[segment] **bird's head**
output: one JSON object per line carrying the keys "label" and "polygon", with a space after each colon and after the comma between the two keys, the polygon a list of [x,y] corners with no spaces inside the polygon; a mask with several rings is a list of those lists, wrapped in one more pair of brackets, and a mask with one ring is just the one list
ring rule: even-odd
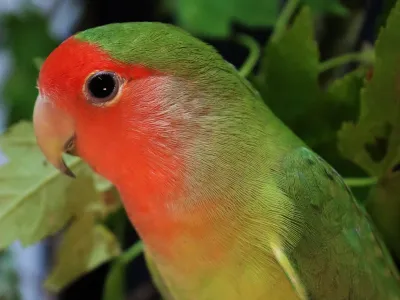
{"label": "bird's head", "polygon": [[[80,156],[99,173],[113,181],[127,173],[139,172],[145,168],[150,172],[152,167],[175,169],[183,162],[185,149],[181,145],[190,145],[190,138],[202,125],[199,119],[225,107],[229,103],[216,103],[211,94],[216,96],[232,93],[237,85],[226,79],[226,90],[221,90],[226,77],[218,74],[226,74],[234,70],[214,49],[175,26],[158,23],[123,23],[108,25],[87,30],[69,38],[53,51],[42,65],[38,80],[39,93],[34,110],[34,126],[38,144],[49,162],[66,174],[73,175],[61,158],[64,151]],[[128,163],[135,159],[135,169]]]}

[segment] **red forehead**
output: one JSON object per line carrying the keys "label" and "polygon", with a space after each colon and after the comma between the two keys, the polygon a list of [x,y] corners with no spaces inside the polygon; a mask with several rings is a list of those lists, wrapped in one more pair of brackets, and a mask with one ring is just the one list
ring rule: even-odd
{"label": "red forehead", "polygon": [[73,37],[65,41],[51,53],[45,61],[41,69],[39,76],[38,83],[41,93],[46,95],[57,96],[61,95],[66,96],[71,96],[76,95],[81,92],[86,78],[95,71],[107,70],[116,72],[122,77],[128,80],[135,78],[149,76],[152,72],[146,68],[136,65],[124,64],[114,59],[96,45],[81,41]]}

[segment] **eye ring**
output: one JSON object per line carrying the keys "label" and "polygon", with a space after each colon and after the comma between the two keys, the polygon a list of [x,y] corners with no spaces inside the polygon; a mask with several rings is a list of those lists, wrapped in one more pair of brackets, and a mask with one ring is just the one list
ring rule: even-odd
{"label": "eye ring", "polygon": [[92,104],[96,106],[108,106],[116,102],[118,98],[119,92],[122,86],[122,81],[120,77],[115,73],[110,71],[96,71],[89,75],[85,82],[84,89],[84,93],[88,101]]}

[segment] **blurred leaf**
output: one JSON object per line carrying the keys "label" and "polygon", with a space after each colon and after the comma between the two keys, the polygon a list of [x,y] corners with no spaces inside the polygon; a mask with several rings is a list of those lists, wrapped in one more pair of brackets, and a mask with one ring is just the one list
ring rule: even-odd
{"label": "blurred leaf", "polygon": [[[366,67],[361,67],[348,73],[344,76],[333,81],[326,90],[324,97],[326,105],[321,113],[325,121],[329,128],[323,138],[314,146],[314,150],[321,155],[338,170],[342,176],[357,177],[362,178],[367,176],[363,170],[352,162],[343,157],[337,146],[337,133],[344,121],[355,121],[359,110],[360,102],[360,91],[364,84],[367,71]],[[351,187],[354,194],[359,201],[364,202],[368,195],[370,188],[366,186],[364,187]]]}
{"label": "blurred leaf", "polygon": [[379,179],[377,186],[373,189],[366,204],[367,209],[392,252],[400,259],[400,217],[400,192],[399,188],[400,184],[399,166],[400,160],[400,35],[400,1],[398,1],[387,21],[386,27],[382,29],[376,43],[376,59],[372,78],[366,82],[361,94],[360,111],[357,123],[349,122],[345,123],[339,133],[339,147],[344,156],[356,163],[370,175]]}
{"label": "blurred leaf", "polygon": [[96,173],[94,175],[94,182],[97,190],[101,192],[105,192],[111,189],[112,187],[112,182],[111,184],[108,180]]}
{"label": "blurred leaf", "polygon": [[68,229],[60,245],[57,255],[57,263],[45,283],[45,287],[51,291],[56,292],[63,288],[82,275],[94,269],[110,259],[120,254],[120,249],[118,241],[112,233],[102,225],[96,224],[95,219],[92,215],[87,214],[74,222]]}
{"label": "blurred leaf", "polygon": [[215,1],[213,0],[175,0],[172,6],[176,15],[178,25],[193,33],[203,35],[218,37],[227,37],[231,32],[231,26],[232,22],[238,22],[251,27],[261,27],[270,26],[274,24],[276,20],[278,12],[278,0],[234,0],[236,1],[224,0]]}
{"label": "blurred leaf", "polygon": [[21,122],[10,128],[0,139],[0,149],[8,159],[8,163],[0,167],[0,233],[0,248],[4,248],[17,239],[21,240],[24,246],[32,244],[49,235],[53,234],[61,229],[72,216],[79,215],[90,208],[94,212],[99,212],[102,216],[102,196],[95,188],[93,181],[93,173],[78,157],[66,156],[66,162],[77,176],[77,179],[72,179],[62,174],[52,166],[48,164],[37,146],[33,131],[32,124],[25,122]]}
{"label": "blurred leaf", "polygon": [[80,180],[73,180],[63,175],[52,166],[48,164],[37,146],[33,131],[32,124],[22,122],[11,128],[0,138],[0,148],[7,158],[9,162],[0,168],[0,233],[0,248],[4,248],[16,240],[20,239],[24,246],[35,243],[44,237],[60,230],[72,215],[80,211],[91,201],[96,199],[74,197],[78,193],[84,194],[87,188],[81,191],[75,188],[82,188],[79,183],[86,180],[90,174],[85,166],[78,158],[68,156],[67,163],[77,174]]}
{"label": "blurred leaf", "polygon": [[382,6],[383,6],[382,10],[377,18],[375,22],[375,33],[378,34],[382,26],[385,24],[388,17],[391,11],[395,5],[397,1],[398,0],[382,0],[381,3],[383,2]]}
{"label": "blurred leaf", "polygon": [[341,4],[339,0],[322,0],[324,1],[318,0],[302,0],[305,4],[318,11],[324,12],[328,12],[340,15],[344,15],[347,13],[347,9],[342,5]]}
{"label": "blurred leaf", "polygon": [[366,75],[366,68],[360,68],[348,73],[341,78],[334,80],[328,87],[326,93],[326,100],[329,105],[329,109],[331,113],[327,122],[333,127],[332,134],[337,135],[337,130],[339,130],[344,120],[345,121],[351,121],[356,120],[360,104],[360,91],[363,86]]}
{"label": "blurred leaf", "polygon": [[261,63],[260,76],[255,79],[255,84],[267,104],[274,113],[297,134],[309,143],[315,138],[315,132],[319,127],[322,131],[323,123],[318,117],[320,108],[320,89],[318,83],[318,78],[319,56],[316,42],[314,38],[314,29],[310,9],[306,7],[301,10],[295,20],[293,26],[286,31],[280,39],[271,41],[267,44],[265,53]]}
{"label": "blurred leaf", "polygon": [[[234,0],[236,1],[224,0],[215,1],[213,0],[164,0],[165,7],[173,11],[176,17],[178,25],[195,34],[222,38],[231,35],[231,26],[234,21],[250,27],[272,27],[277,20],[279,13],[280,0]],[[327,0],[323,1],[317,0],[303,0],[304,3],[319,12],[329,12],[342,15],[346,14],[347,10],[342,6],[338,0]]]}
{"label": "blurred leaf", "polygon": [[307,113],[309,108],[316,102],[319,88],[317,80],[318,74],[318,65],[319,65],[317,44],[314,38],[313,29],[313,25],[309,8],[304,8],[297,17],[292,27],[278,40],[267,44],[265,54],[262,61],[262,68],[261,72],[264,80],[266,89],[265,94],[265,99],[270,108],[286,123],[290,123],[301,115]]}
{"label": "blurred leaf", "polygon": [[383,235],[386,244],[398,261],[400,261],[400,199],[400,172],[396,172],[391,178],[385,178],[380,181],[377,186],[372,189],[367,202],[366,207],[374,222],[377,227]]}
{"label": "blurred leaf", "polygon": [[[235,12],[233,16],[234,20],[246,25],[253,27],[263,27],[270,26],[274,24],[277,18],[278,14],[278,5],[279,1],[263,0],[246,0],[248,1],[240,0],[236,0]],[[227,7],[231,6],[232,1],[228,1]]]}
{"label": "blurred leaf", "polygon": [[106,193],[111,191],[111,184],[107,181],[98,176],[94,177],[92,171],[79,158],[70,156],[66,157],[66,162],[76,175],[77,179],[72,179],[64,175],[46,162],[36,143],[32,125],[27,122],[21,122],[11,127],[0,139],[0,148],[7,158],[8,162],[0,168],[0,248],[4,248],[14,241],[19,239],[24,246],[32,244],[49,235],[56,233],[61,229],[73,218],[72,223],[61,245],[59,252],[59,261],[48,282],[48,287],[54,290],[58,290],[82,274],[93,269],[105,261],[118,254],[119,250],[118,242],[114,235],[103,226],[95,223],[95,219],[103,218],[121,204],[114,202],[112,207],[106,200]]}
{"label": "blurred leaf", "polygon": [[[336,168],[342,175],[351,176],[363,176],[363,172],[355,165],[342,157],[337,148],[337,132],[344,121],[352,121],[356,119],[359,105],[359,97],[360,89],[363,84],[365,75],[365,68],[360,68],[335,81],[325,90],[321,89],[318,80],[320,66],[317,46],[314,36],[314,28],[309,8],[303,8],[291,27],[284,33],[280,39],[269,41],[262,61],[260,75],[251,79],[260,92],[264,100],[274,113],[312,148]],[[356,193],[362,199],[366,198],[367,189],[362,189]]]}
{"label": "blurred leaf", "polygon": [[18,280],[18,276],[14,267],[14,262],[11,254],[9,250],[0,251],[0,299],[5,300],[19,300],[20,298]]}
{"label": "blurred leaf", "polygon": [[59,43],[49,36],[48,22],[45,16],[35,11],[26,11],[17,15],[2,15],[0,22],[2,30],[5,34],[5,40],[4,47],[11,51],[13,62],[12,69],[4,87],[3,94],[9,109],[9,125],[21,120],[30,120],[32,115],[33,107],[37,95],[36,82],[38,74],[37,64],[35,64],[35,58],[40,57],[46,57]]}
{"label": "blurred leaf", "polygon": [[37,70],[40,71],[42,65],[44,61],[44,59],[39,57],[35,57],[33,60],[33,62]]}
{"label": "blurred leaf", "polygon": [[367,82],[363,91],[362,89],[360,115],[357,124],[351,123],[344,124],[339,134],[339,146],[344,156],[360,165],[367,172],[372,176],[380,177],[384,175],[400,161],[400,42],[400,2],[393,10],[388,20],[387,25],[381,32],[376,44],[376,62],[374,68],[374,73],[370,81]]}

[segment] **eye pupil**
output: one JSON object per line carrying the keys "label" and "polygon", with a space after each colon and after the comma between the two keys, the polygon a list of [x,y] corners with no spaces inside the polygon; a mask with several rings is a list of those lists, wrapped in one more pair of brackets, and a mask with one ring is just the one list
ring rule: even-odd
{"label": "eye pupil", "polygon": [[108,72],[100,72],[93,75],[88,79],[87,86],[87,90],[92,101],[98,103],[102,103],[106,102],[110,100],[117,94],[118,90],[118,81],[114,73]]}
{"label": "eye pupil", "polygon": [[104,74],[98,74],[93,77],[89,82],[88,88],[93,97],[100,98],[100,99],[105,98],[111,95],[116,87],[116,83],[113,76],[111,74],[107,73],[102,73]]}

